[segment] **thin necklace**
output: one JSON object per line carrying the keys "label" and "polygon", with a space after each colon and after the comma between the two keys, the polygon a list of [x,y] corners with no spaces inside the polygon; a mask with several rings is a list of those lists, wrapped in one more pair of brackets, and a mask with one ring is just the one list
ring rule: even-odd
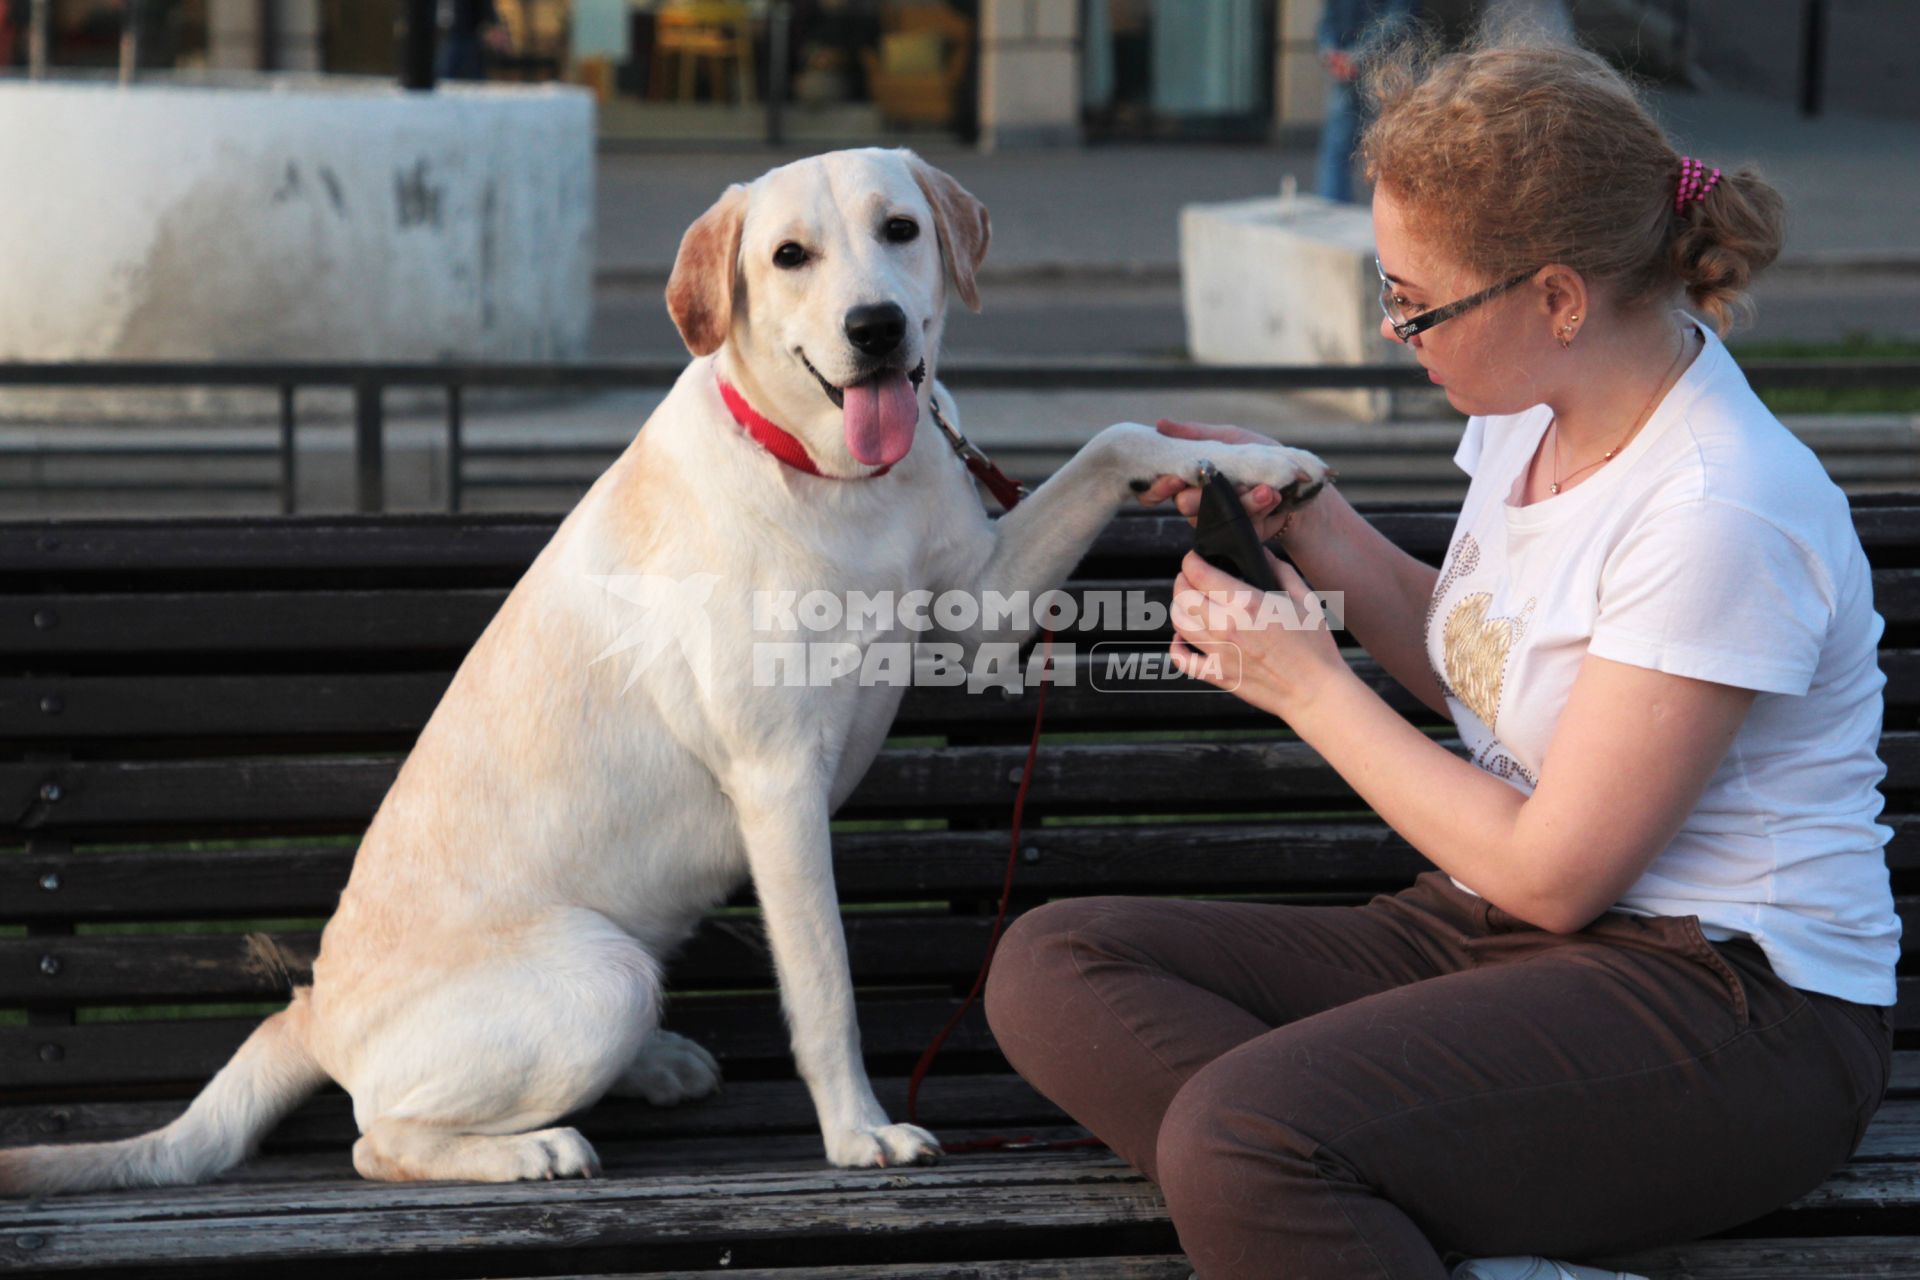
{"label": "thin necklace", "polygon": [[1646,420],[1662,391],[1667,390],[1667,382],[1690,346],[1686,332],[1682,329],[1679,351],[1626,435],[1599,459],[1584,465],[1563,476],[1559,474],[1557,414],[1549,426],[1554,433],[1554,478],[1550,485],[1550,494],[1559,494],[1563,479],[1569,479],[1583,471],[1602,465],[1618,453]]}

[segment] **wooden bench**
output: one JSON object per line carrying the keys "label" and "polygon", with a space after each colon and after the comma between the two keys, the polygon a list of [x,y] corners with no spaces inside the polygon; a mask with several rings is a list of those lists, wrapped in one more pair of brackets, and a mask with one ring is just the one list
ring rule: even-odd
{"label": "wooden bench", "polygon": [[[7,824],[0,856],[0,1143],[105,1139],[149,1130],[172,1118],[306,969],[366,822],[463,654],[555,525],[551,516],[78,521],[0,525],[0,801]],[[1155,1189],[1103,1150],[958,1154],[933,1169],[841,1171],[826,1166],[806,1092],[794,1078],[759,921],[747,894],[712,918],[673,967],[667,1023],[713,1049],[729,1079],[721,1096],[672,1110],[610,1100],[576,1118],[607,1164],[604,1180],[510,1185],[365,1183],[352,1171],[349,1100],[331,1086],[270,1135],[258,1157],[207,1186],[0,1201],[0,1269],[117,1275],[439,1277],[723,1272],[747,1276],[1173,1277],[1189,1272]],[[1083,665],[1077,685],[1052,690],[1018,873],[1016,906],[1083,893],[1248,895],[1274,900],[1352,904],[1405,886],[1428,864],[1365,810],[1312,752],[1233,698],[1135,677],[1127,691],[1098,690]],[[913,690],[889,746],[838,819],[836,861],[867,1059],[885,1105],[903,1118],[906,1073],[972,981],[988,936],[1034,698]],[[1895,1090],[1855,1159],[1818,1191],[1725,1237],[1610,1261],[1659,1277],[1920,1276],[1915,978],[1903,975]],[[1896,889],[1908,893],[1920,862],[1908,833],[1920,811],[1920,494],[1856,499],[1885,630],[1887,796]],[[955,1033],[921,1094],[921,1120],[945,1139],[1080,1133],[1007,1069],[976,1007]],[[1114,522],[1075,577],[1078,590],[1166,587],[1190,531],[1171,517],[1132,513]],[[1401,546],[1437,562],[1454,520],[1450,507],[1364,507]],[[1448,731],[1362,657],[1360,670],[1417,723]]]}

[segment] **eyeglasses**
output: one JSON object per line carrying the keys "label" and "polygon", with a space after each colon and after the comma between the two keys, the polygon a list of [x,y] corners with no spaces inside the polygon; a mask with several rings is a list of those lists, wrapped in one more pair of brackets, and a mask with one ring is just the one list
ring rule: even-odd
{"label": "eyeglasses", "polygon": [[1383,312],[1397,337],[1403,342],[1449,319],[1461,314],[1532,277],[1537,269],[1531,269],[1459,300],[1421,312],[1411,318],[1401,315],[1392,283],[1376,256],[1376,268],[1380,278],[1380,301]]}

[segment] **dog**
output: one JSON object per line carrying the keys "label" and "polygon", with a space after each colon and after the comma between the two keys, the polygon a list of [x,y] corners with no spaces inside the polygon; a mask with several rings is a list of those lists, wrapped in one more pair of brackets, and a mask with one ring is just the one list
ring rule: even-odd
{"label": "dog", "polygon": [[[1305,502],[1328,476],[1317,457],[1292,449],[1177,439],[1133,423],[1107,428],[1011,512],[993,521],[931,412],[956,423],[958,409],[934,375],[950,289],[972,310],[991,228],[986,208],[952,178],[905,150],[866,149],[809,157],[729,188],[684,234],[665,296],[692,360],[632,443],[569,513],[467,655],[371,821],[305,987],[257,1029],[177,1120],[128,1141],[0,1150],[0,1192],[18,1194],[205,1181],[246,1158],[266,1131],[330,1077],[350,1094],[358,1131],[352,1163],[366,1179],[510,1181],[600,1174],[598,1155],[579,1131],[553,1122],[611,1092],[669,1106],[716,1090],[720,1067],[704,1048],[660,1026],[663,964],[710,910],[750,878],[758,894],[798,1070],[815,1105],[827,1160],[841,1168],[931,1163],[942,1153],[932,1133],[886,1116],[864,1070],[830,856],[829,817],[872,763],[894,718],[905,682],[756,679],[756,648],[781,638],[781,592],[1039,594],[1061,583],[1120,505],[1160,474],[1197,482],[1202,461]],[[860,654],[902,637],[958,645],[965,656],[1032,636],[1033,619],[936,617],[926,631],[871,612],[841,617],[806,639]]]}

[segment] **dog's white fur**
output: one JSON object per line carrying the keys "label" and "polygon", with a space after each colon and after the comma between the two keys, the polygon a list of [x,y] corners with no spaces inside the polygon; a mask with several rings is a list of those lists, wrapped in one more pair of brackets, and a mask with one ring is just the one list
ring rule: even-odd
{"label": "dog's white fur", "polygon": [[[632,444],[566,518],[467,656],[369,827],[306,988],[259,1027],[179,1119],[130,1141],[0,1151],[0,1190],[14,1194],[203,1181],[244,1159],[267,1130],[330,1076],[353,1097],[356,1167],[366,1178],[508,1180],[597,1173],[597,1156],[576,1130],[552,1122],[612,1091],[668,1105],[717,1088],[718,1064],[700,1047],[659,1027],[663,960],[749,875],[761,902],[799,1072],[811,1089],[829,1161],[844,1167],[933,1161],[936,1138],[884,1115],[864,1071],[830,857],[829,820],[880,749],[903,691],[897,684],[754,685],[751,650],[755,633],[754,591],[1043,591],[1059,585],[1136,482],[1171,473],[1193,480],[1208,456],[1239,480],[1309,494],[1326,478],[1319,460],[1295,450],[1186,441],[1129,423],[1108,429],[1005,518],[989,522],[967,474],[930,421],[933,376],[949,284],[970,304],[988,233],[985,210],[947,176],[904,151],[863,150],[812,157],[731,189],[687,232],[668,297],[695,358]],[[842,416],[798,355],[838,385],[868,373],[842,330],[850,306],[896,301],[911,320],[897,364],[927,363],[913,448],[886,476],[871,480],[843,441]],[[660,643],[663,623],[620,587],[640,576],[698,586],[713,647]],[[740,432],[716,392],[716,369],[803,442],[827,476],[809,477],[778,462]],[[869,645],[898,632],[842,629],[797,638]],[[889,216],[937,233],[899,244],[882,234]],[[787,240],[810,249],[806,267],[783,270],[772,259]],[[949,640],[1025,639],[976,631]]]}

